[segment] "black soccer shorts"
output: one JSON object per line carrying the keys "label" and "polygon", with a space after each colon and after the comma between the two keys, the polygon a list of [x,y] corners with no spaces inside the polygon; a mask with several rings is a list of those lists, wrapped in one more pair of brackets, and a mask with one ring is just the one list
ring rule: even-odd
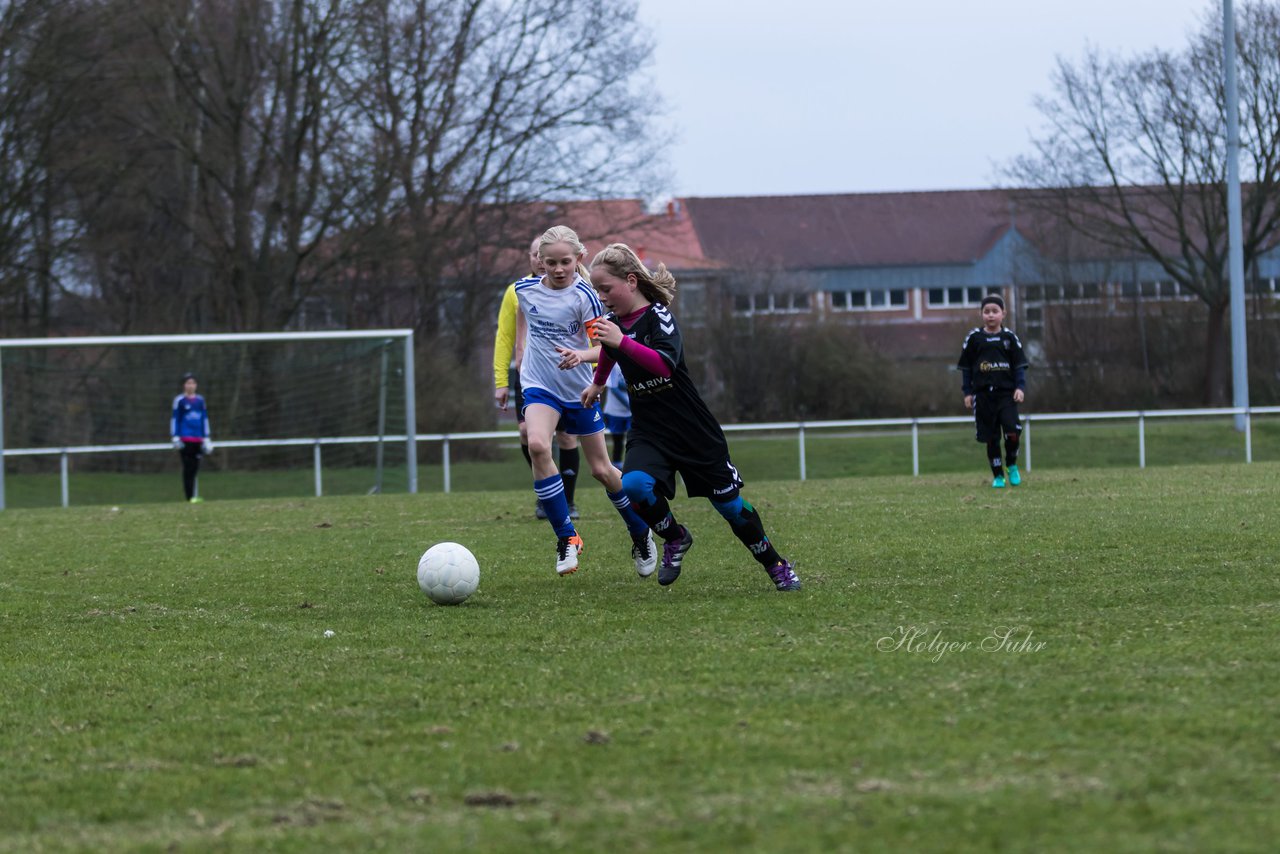
{"label": "black soccer shorts", "polygon": [[979,392],[974,397],[974,415],[976,431],[975,440],[983,444],[1000,440],[1009,433],[1021,433],[1022,427],[1017,406],[1010,389],[991,392]]}
{"label": "black soccer shorts", "polygon": [[744,484],[736,468],[726,454],[720,457],[695,460],[681,457],[665,451],[656,445],[634,434],[628,443],[623,471],[643,471],[655,479],[655,491],[669,500],[675,497],[677,472],[683,480],[689,497],[705,497],[718,502],[732,501]]}

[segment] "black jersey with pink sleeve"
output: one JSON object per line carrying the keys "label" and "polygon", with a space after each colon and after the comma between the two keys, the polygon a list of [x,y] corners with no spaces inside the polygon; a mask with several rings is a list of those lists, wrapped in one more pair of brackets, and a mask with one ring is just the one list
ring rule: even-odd
{"label": "black jersey with pink sleeve", "polygon": [[605,353],[620,366],[629,391],[632,411],[631,441],[649,441],[673,458],[693,465],[715,465],[728,458],[728,446],[722,429],[700,396],[687,368],[679,326],[666,306],[654,302],[623,331],[625,336],[658,353],[670,369],[670,376],[660,376],[627,356],[625,350],[604,346]]}

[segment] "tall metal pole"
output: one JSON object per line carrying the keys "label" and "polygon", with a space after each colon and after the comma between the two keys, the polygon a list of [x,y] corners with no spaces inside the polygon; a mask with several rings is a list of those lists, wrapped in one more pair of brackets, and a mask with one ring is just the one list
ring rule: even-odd
{"label": "tall metal pole", "polygon": [[[1232,362],[1233,406],[1241,408],[1249,407],[1247,351],[1241,199],[1239,168],[1240,139],[1239,130],[1239,101],[1237,87],[1234,15],[1231,0],[1223,0],[1223,45],[1227,123],[1227,195],[1229,234],[1228,257]],[[1235,417],[1236,430],[1245,430],[1245,416],[1238,413]]]}

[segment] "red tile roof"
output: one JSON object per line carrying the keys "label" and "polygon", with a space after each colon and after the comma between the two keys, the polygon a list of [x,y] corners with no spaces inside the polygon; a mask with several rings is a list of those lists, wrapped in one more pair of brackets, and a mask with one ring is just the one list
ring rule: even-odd
{"label": "red tile roof", "polygon": [[1004,190],[958,191],[744,197],[694,197],[683,200],[706,255],[731,265],[746,264],[777,266],[790,269],[971,263],[984,256],[1012,226],[1010,199]]}
{"label": "red tile roof", "polygon": [[[661,262],[673,270],[691,270],[717,268],[721,264],[705,256],[692,223],[677,201],[655,213],[650,212],[640,199],[532,203],[523,207],[518,216],[518,221],[527,223],[528,241],[550,226],[563,224],[573,228],[587,249],[587,262],[609,243],[622,242],[631,246],[651,269]],[[524,267],[525,261],[522,241],[516,240],[509,257],[504,254],[504,265],[514,268]]]}

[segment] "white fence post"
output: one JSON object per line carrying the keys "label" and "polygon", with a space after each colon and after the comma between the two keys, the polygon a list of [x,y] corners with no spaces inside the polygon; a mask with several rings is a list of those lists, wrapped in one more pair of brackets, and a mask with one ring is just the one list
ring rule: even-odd
{"label": "white fence post", "polygon": [[314,487],[316,497],[322,497],[322,454],[320,441],[316,440],[313,446]]}
{"label": "white fence post", "polygon": [[1246,463],[1252,463],[1251,432],[1251,419],[1250,410],[1246,407],[1243,417],[1244,419],[1245,445],[1245,459]]}
{"label": "white fence post", "polygon": [[410,329],[404,339],[404,373],[406,420],[406,463],[409,494],[416,494],[418,490],[418,478],[416,441],[417,437],[415,383],[414,348],[413,333]]}
{"label": "white fence post", "polygon": [[451,490],[450,445],[450,440],[447,434],[442,439],[442,458],[443,480],[443,491],[448,494]]}
{"label": "white fence post", "polygon": [[4,450],[5,446],[3,413],[4,409],[3,380],[3,351],[0,349],[0,511],[5,510],[5,479]]}
{"label": "white fence post", "polygon": [[1145,469],[1145,415],[1140,411],[1138,415],[1139,449],[1139,469]]}
{"label": "white fence post", "polygon": [[1031,416],[1024,416],[1025,423],[1023,432],[1024,448],[1024,454],[1023,458],[1025,471],[1030,472],[1032,468],[1031,453]]}
{"label": "white fence post", "polygon": [[805,482],[807,472],[806,465],[806,451],[805,430],[804,423],[800,421],[798,429],[799,450],[800,481]]}
{"label": "white fence post", "polygon": [[913,418],[911,425],[912,459],[912,472],[913,476],[919,476],[919,426],[918,419]]}
{"label": "white fence post", "polygon": [[64,448],[60,456],[61,503],[62,508],[67,508],[69,505],[69,456],[67,450]]}

